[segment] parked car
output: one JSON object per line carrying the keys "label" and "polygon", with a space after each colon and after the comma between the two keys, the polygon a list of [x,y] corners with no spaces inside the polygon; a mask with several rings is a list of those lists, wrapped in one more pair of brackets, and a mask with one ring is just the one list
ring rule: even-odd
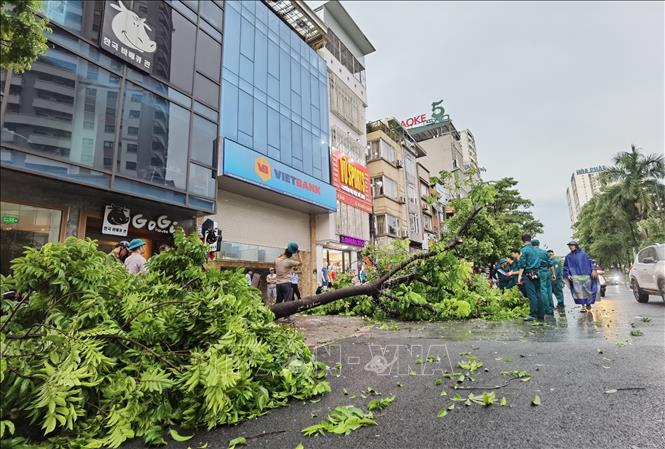
{"label": "parked car", "polygon": [[654,244],[643,249],[638,253],[629,274],[630,284],[637,302],[644,303],[649,302],[649,295],[660,295],[665,302],[665,244]]}

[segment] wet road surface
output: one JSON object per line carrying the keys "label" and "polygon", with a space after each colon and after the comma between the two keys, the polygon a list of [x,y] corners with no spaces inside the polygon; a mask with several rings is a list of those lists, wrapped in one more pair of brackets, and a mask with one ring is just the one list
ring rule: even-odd
{"label": "wet road surface", "polygon": [[[543,326],[520,322],[491,322],[397,323],[380,329],[355,318],[331,317],[297,317],[296,326],[303,328],[318,357],[331,367],[330,381],[333,391],[318,402],[294,401],[288,406],[243,424],[200,433],[186,443],[169,442],[169,447],[195,448],[206,442],[209,448],[226,448],[230,439],[240,436],[248,437],[248,448],[295,448],[299,442],[306,448],[452,448],[557,448],[576,449],[617,448],[636,449],[665,447],[665,305],[660,297],[653,297],[648,304],[638,304],[623,286],[609,286],[606,298],[595,305],[592,313],[582,313],[567,295],[565,313],[547,318]],[[346,436],[304,437],[300,429],[322,421],[331,409],[340,405],[354,405],[364,408],[374,396],[367,391],[369,387],[385,396],[395,395],[396,399],[388,408],[375,414],[377,426],[365,427]],[[437,412],[453,403],[453,394],[480,394],[484,391],[495,393],[497,398],[506,397],[509,406],[464,405],[461,401],[444,418],[437,418]],[[444,371],[462,371],[456,364],[471,357],[484,364],[474,375],[475,380],[458,383],[443,376]],[[501,373],[514,370],[526,370],[531,380],[524,382]],[[535,394],[542,400],[539,406],[531,405]],[[125,447],[143,447],[139,443]]]}

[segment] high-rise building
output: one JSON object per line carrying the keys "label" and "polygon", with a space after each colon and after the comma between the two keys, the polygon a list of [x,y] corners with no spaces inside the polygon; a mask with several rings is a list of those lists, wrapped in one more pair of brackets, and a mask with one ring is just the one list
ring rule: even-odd
{"label": "high-rise building", "polygon": [[[325,44],[326,28],[322,21],[304,2],[292,0],[269,1],[265,2],[226,0],[224,10],[224,26],[225,34],[222,77],[221,111],[226,118],[221,124],[222,151],[216,213],[210,217],[218,223],[224,238],[214,264],[223,267],[243,267],[263,276],[290,242],[298,243],[303,260],[300,277],[302,294],[312,293],[315,288],[313,274],[316,243],[316,215],[327,215],[337,209],[336,192],[331,182],[331,159],[329,143],[328,68],[324,59],[317,53]],[[257,286],[264,288],[266,283],[262,280]]]}
{"label": "high-rise building", "polygon": [[572,226],[576,223],[580,212],[583,206],[595,195],[600,192],[601,187],[600,176],[603,171],[606,170],[606,166],[597,166],[589,168],[578,169],[571,175],[570,186],[566,189],[566,193],[570,219]]}
{"label": "high-rise building", "polygon": [[393,117],[367,123],[368,156],[367,165],[370,172],[374,204],[374,218],[371,230],[374,242],[379,245],[386,244],[394,239],[408,238],[412,248],[421,248],[424,240],[420,183],[420,177],[416,160],[425,156],[425,152],[402,125]]}
{"label": "high-rise building", "polygon": [[100,249],[108,252],[118,240],[144,239],[149,256],[160,244],[169,242],[176,226],[193,232],[196,217],[215,212],[218,144],[224,1],[184,2],[137,0],[131,2],[62,0],[43,1],[41,14],[49,19],[48,50],[24,73],[0,71],[1,183],[1,272],[7,274],[10,260],[19,255],[25,246],[36,247],[72,236],[96,238]]}
{"label": "high-rise building", "polygon": [[374,47],[339,1],[334,0],[325,2],[314,11],[326,25],[326,45],[317,51],[327,64],[328,73],[329,115],[331,150],[331,179],[336,191],[337,209],[335,213],[317,215],[316,239],[317,243],[316,253],[317,271],[320,275],[324,262],[339,272],[357,269],[359,251],[370,239],[370,215],[372,211],[372,196],[369,173],[365,162],[367,141],[365,125],[366,121],[367,93],[365,73],[365,56],[375,51]]}
{"label": "high-rise building", "polygon": [[475,139],[470,130],[464,129],[459,132],[460,136],[460,141],[462,150],[463,166],[465,170],[473,168],[476,174],[476,179],[480,179],[480,173]]}

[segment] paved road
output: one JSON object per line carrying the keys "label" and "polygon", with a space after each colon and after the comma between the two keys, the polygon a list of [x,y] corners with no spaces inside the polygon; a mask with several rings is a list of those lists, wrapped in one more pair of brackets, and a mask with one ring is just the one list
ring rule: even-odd
{"label": "paved road", "polygon": [[[238,436],[251,437],[267,432],[278,432],[248,440],[248,448],[295,448],[299,442],[306,448],[419,448],[557,448],[576,449],[617,448],[636,449],[665,447],[665,303],[657,296],[645,305],[635,302],[630,291],[618,286],[608,287],[607,298],[598,303],[591,314],[582,314],[568,296],[566,313],[547,320],[543,327],[520,322],[399,323],[399,330],[362,329],[347,337],[316,349],[318,356],[332,367],[341,362],[341,376],[335,368],[329,378],[333,391],[316,403],[295,401],[291,405],[241,425],[199,434],[185,444],[169,443],[169,447],[195,447],[206,441],[209,448],[226,448],[229,440]],[[456,369],[457,361],[468,358],[464,353],[471,353],[485,365],[476,374],[475,382],[464,381],[460,387],[481,387],[471,392],[480,394],[484,388],[504,384],[507,378],[500,373],[507,370],[527,370],[532,378],[529,382],[513,381],[495,391],[498,397],[506,396],[508,407],[458,404],[445,418],[436,418],[437,411],[450,404],[453,394],[452,381],[445,379],[444,385],[434,385],[443,370]],[[346,436],[304,437],[300,430],[323,419],[331,408],[340,405],[366,406],[372,395],[364,399],[359,395],[369,387],[396,398],[392,405],[376,416],[377,426],[363,428]],[[442,357],[440,362],[418,364],[417,359],[425,360],[428,355]],[[541,406],[530,405],[536,392],[541,399]],[[633,330],[641,331],[643,336],[630,336]],[[449,395],[440,397],[442,389]],[[469,391],[456,390],[466,396]]]}

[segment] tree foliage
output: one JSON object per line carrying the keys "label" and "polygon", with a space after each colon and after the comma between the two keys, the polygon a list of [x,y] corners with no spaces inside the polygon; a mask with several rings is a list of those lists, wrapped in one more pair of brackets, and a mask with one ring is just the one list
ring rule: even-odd
{"label": "tree foliage", "polygon": [[0,68],[20,72],[30,70],[32,64],[40,55],[45,53],[47,48],[47,39],[46,34],[48,21],[37,14],[43,3],[39,0],[3,0],[0,9]]}
{"label": "tree foliage", "polygon": [[603,265],[626,265],[632,258],[633,253],[648,244],[665,241],[665,187],[662,182],[665,177],[665,161],[662,155],[645,155],[632,145],[630,151],[617,154],[613,159],[614,165],[600,175],[603,186],[601,192],[584,205],[574,226],[576,237],[584,248]]}
{"label": "tree foliage", "polygon": [[179,230],[175,235],[175,248],[152,258],[146,276],[130,276],[121,266],[96,249],[95,241],[70,238],[63,243],[48,243],[39,250],[27,249],[24,256],[13,261],[13,276],[2,279],[2,298],[0,384],[2,392],[0,423],[4,447],[75,448],[117,447],[125,440],[140,436],[148,444],[164,444],[168,426],[211,428],[264,414],[268,409],[286,404],[288,398],[306,398],[329,391],[328,383],[319,379],[326,375],[296,332],[274,323],[274,316],[263,304],[257,290],[248,286],[242,272],[204,270],[205,250],[195,235],[187,237]]}

